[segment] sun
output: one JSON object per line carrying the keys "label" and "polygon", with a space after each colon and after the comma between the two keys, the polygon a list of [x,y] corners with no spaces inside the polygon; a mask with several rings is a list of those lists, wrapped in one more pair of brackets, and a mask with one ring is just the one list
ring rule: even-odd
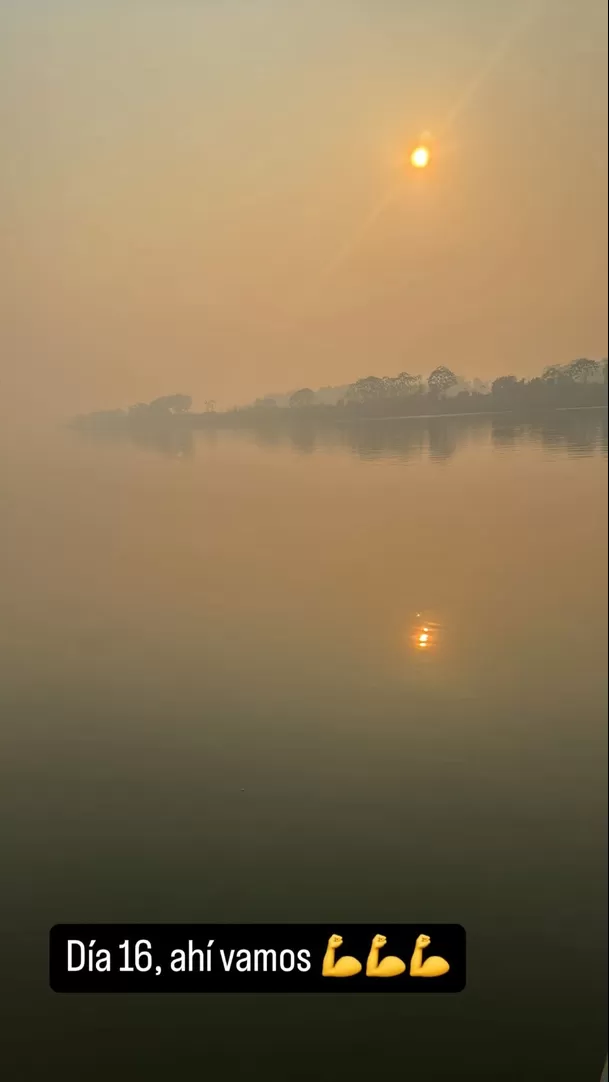
{"label": "sun", "polygon": [[429,164],[430,158],[430,151],[426,146],[422,145],[417,147],[411,152],[410,161],[413,167],[421,169],[424,168]]}

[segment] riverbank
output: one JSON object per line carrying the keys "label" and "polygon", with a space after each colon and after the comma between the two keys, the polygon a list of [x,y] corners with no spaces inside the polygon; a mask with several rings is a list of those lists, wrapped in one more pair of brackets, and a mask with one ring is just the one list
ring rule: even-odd
{"label": "riverbank", "polygon": [[[583,410],[607,410],[607,387],[603,384],[572,384],[567,387],[546,384],[540,379],[537,384],[529,383],[512,393],[485,394],[464,392],[452,398],[444,398],[429,394],[420,394],[393,399],[374,399],[364,402],[343,402],[333,405],[319,403],[296,408],[271,406],[262,404],[220,412],[192,412],[188,406],[179,409],[169,406],[160,409],[157,402],[124,410],[109,410],[79,416],[70,423],[70,427],[89,432],[165,433],[200,429],[239,428],[270,431],[310,429],[316,427],[341,427],[373,422],[399,422],[500,416],[536,419],[554,413]],[[188,396],[172,396],[167,403],[180,399],[190,403]]]}

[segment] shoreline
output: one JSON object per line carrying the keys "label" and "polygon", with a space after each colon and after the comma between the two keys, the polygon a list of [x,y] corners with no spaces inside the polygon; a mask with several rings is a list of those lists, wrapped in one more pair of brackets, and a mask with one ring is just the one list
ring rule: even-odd
{"label": "shoreline", "polygon": [[589,406],[543,407],[536,411],[520,411],[512,409],[506,410],[490,410],[462,411],[446,413],[421,414],[370,416],[360,416],[347,420],[341,419],[336,423],[341,424],[351,423],[355,420],[360,421],[423,420],[442,418],[515,415],[521,416],[526,412],[548,413],[574,411],[608,410],[608,405],[587,405]]}
{"label": "shoreline", "polygon": [[532,405],[506,409],[485,409],[445,411],[431,413],[391,414],[364,414],[357,412],[345,417],[343,411],[332,407],[319,411],[281,409],[270,411],[247,411],[232,413],[183,413],[152,417],[146,416],[136,418],[125,415],[91,414],[66,422],[66,427],[83,432],[167,432],[179,430],[260,429],[291,429],[321,427],[335,428],[393,422],[445,420],[501,417],[525,423],[536,418],[566,412],[607,412],[607,403],[567,406]]}

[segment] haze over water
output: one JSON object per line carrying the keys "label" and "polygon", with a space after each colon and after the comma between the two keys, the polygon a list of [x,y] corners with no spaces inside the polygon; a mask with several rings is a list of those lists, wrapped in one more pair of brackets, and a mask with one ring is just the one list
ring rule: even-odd
{"label": "haze over water", "polygon": [[[8,831],[3,889],[15,953],[21,960],[6,1032],[24,1079],[57,1074],[106,1080],[119,1062],[123,1078],[236,1078],[304,1082],[351,1078],[409,1077],[419,1082],[598,1078],[604,1054],[605,876],[606,412],[562,412],[536,425],[497,418],[365,422],[330,433],[304,429],[291,440],[238,432],[195,433],[191,444],[169,449],[79,439],[73,432],[45,432],[16,444],[5,433],[2,475],[7,527],[1,542],[6,578],[0,650],[4,750],[0,770],[0,821]],[[47,988],[46,937],[52,923],[68,921],[411,921],[463,922],[469,937],[468,989],[460,997],[359,998],[53,997]],[[432,651],[415,650],[411,632],[423,619],[438,626]]]}

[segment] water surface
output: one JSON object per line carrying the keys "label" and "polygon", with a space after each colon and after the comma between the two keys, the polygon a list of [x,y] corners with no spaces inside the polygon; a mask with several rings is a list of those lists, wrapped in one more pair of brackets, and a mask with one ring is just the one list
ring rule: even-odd
{"label": "water surface", "polygon": [[[4,532],[0,543],[5,571],[0,656],[4,752],[0,767],[5,907],[11,932],[10,962],[19,968],[4,1018],[20,1077],[260,1080],[264,1082],[366,1082],[370,1079],[568,1081],[598,1078],[604,1057],[605,895],[606,413],[583,410],[525,423],[504,416],[366,423],[327,430],[192,433],[150,444],[83,440],[63,430],[3,441]],[[74,921],[334,921],[338,922],[459,921],[469,936],[469,988],[456,997],[89,997],[54,997],[47,988],[46,936],[52,923]],[[413,632],[421,625],[434,627],[432,649],[418,649]]]}

